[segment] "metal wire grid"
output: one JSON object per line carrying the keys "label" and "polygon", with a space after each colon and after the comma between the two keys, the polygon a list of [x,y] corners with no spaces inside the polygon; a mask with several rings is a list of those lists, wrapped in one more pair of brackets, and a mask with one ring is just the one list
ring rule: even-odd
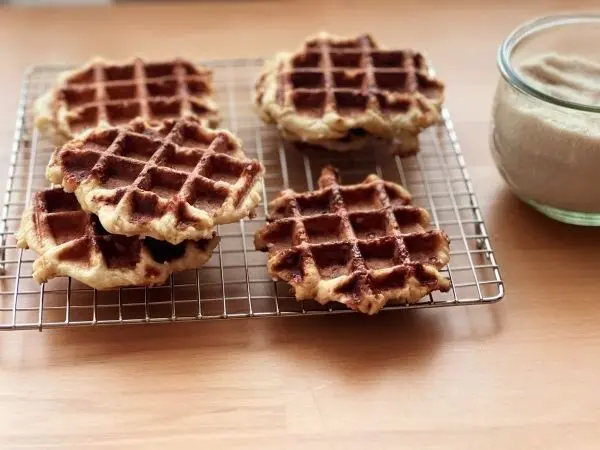
{"label": "metal wire grid", "polygon": [[[147,288],[134,287],[98,292],[70,278],[56,278],[41,286],[32,279],[31,272],[35,254],[28,250],[17,250],[15,236],[23,209],[34,191],[48,185],[43,173],[53,147],[40,138],[32,125],[31,112],[33,101],[50,87],[59,72],[67,66],[35,66],[27,72],[24,82],[0,223],[0,265],[5,271],[0,277],[0,329],[28,329],[65,326],[178,321],[205,319],[345,313],[351,312],[338,304],[323,306],[311,301],[297,302],[285,283],[273,282],[266,271],[266,255],[253,249],[253,233],[265,222],[266,202],[260,204],[255,218],[219,227],[221,243],[206,266],[201,269],[174,274],[166,285]],[[250,96],[262,59],[243,60],[206,61],[215,73],[216,99],[222,107],[224,126],[242,138],[249,156],[258,158],[266,168],[262,199],[270,200],[281,189],[290,187],[297,190],[313,189],[321,167],[330,162],[339,168],[345,183],[357,182],[373,171],[388,180],[400,182],[412,192],[415,203],[429,210],[435,226],[444,229],[451,238],[451,262],[444,271],[453,283],[449,293],[433,293],[415,305],[388,305],[384,310],[493,303],[504,296],[503,283],[448,112],[443,111],[443,122],[423,133],[419,156],[402,160],[387,153],[340,155],[329,153],[300,153],[283,145],[273,128],[263,125],[252,110]]]}

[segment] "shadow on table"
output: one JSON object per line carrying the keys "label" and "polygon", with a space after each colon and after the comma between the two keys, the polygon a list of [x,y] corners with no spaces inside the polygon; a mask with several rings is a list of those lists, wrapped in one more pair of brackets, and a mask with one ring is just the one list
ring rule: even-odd
{"label": "shadow on table", "polygon": [[[428,311],[399,311],[368,317],[357,314],[332,316],[217,321],[201,323],[187,323],[168,325],[131,325],[85,329],[57,329],[26,335],[27,340],[39,340],[45,338],[45,350],[50,358],[55,357],[53,364],[63,365],[105,363],[130,365],[132,361],[147,361],[149,369],[155,364],[185,361],[186,365],[201,367],[205,376],[218,366],[220,371],[226,366],[237,367],[241,374],[260,359],[265,366],[271,363],[278,365],[276,369],[299,370],[312,369],[334,371],[344,377],[360,379],[376,379],[387,370],[416,369],[428,363],[435,355],[443,338],[445,324],[442,315]],[[20,363],[24,363],[29,359],[25,356]]]}
{"label": "shadow on table", "polygon": [[282,360],[293,366],[332,370],[342,376],[363,379],[376,379],[386,371],[403,369],[418,370],[432,361],[441,345],[461,341],[482,341],[493,339],[502,329],[502,315],[496,306],[488,307],[442,307],[435,310],[413,310],[388,312],[371,317],[354,314],[331,316],[214,321],[201,323],[108,326],[91,328],[49,329],[40,333],[32,331],[7,333],[6,337],[21,342],[17,345],[7,345],[0,361],[0,367],[17,366],[23,368],[34,365],[113,364],[129,364],[133,361],[159,367],[184,361],[193,371],[201,367],[204,375],[208,375],[216,367],[248,367],[260,362],[278,365]]}
{"label": "shadow on table", "polygon": [[506,188],[498,193],[491,205],[486,216],[486,221],[505,283],[507,302],[513,292],[519,300],[511,311],[522,319],[533,313],[540,319],[540,315],[547,315],[544,319],[554,321],[567,316],[589,319],[589,314],[595,314],[597,294],[596,282],[600,263],[600,228],[576,226],[557,222],[543,215],[521,201]]}
{"label": "shadow on table", "polygon": [[600,249],[600,227],[587,227],[567,224],[556,221],[547,217],[522,201],[512,194],[506,186],[497,195],[489,209],[489,213],[486,222],[491,231],[496,231],[503,241],[510,240],[511,245],[523,244],[530,247],[545,242],[558,243],[565,247],[576,246],[583,243],[596,249]]}
{"label": "shadow on table", "polygon": [[586,227],[561,223],[548,218],[520,200],[505,187],[495,198],[486,217],[486,222],[495,249],[498,255],[499,263],[507,281],[507,292],[510,292],[510,280],[513,275],[517,277],[525,270],[533,270],[535,265],[547,272],[555,267],[557,276],[564,276],[564,270],[586,270],[592,267],[600,268],[600,227]]}
{"label": "shadow on table", "polygon": [[277,349],[278,354],[293,367],[312,367],[348,378],[375,381],[387,371],[417,370],[430,362],[437,352],[443,338],[443,326],[436,316],[426,311],[399,311],[386,313],[373,317],[368,317],[357,314],[329,317],[297,318],[286,320],[270,320],[266,322],[264,329],[266,337]]}
{"label": "shadow on table", "polygon": [[435,357],[441,345],[466,340],[490,340],[502,330],[502,314],[494,307],[462,307],[440,308],[433,310],[413,310],[386,312],[373,317],[354,314],[335,317],[300,318],[287,320],[270,320],[265,328],[270,340],[277,343],[282,356],[299,364],[307,364],[326,367],[349,377],[365,379],[370,378],[376,379],[386,371],[405,370],[418,370],[431,362]]}

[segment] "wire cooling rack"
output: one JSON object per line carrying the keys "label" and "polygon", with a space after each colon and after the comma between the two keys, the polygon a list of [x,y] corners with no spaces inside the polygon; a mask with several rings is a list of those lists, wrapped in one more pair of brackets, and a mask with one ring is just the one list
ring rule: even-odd
{"label": "wire cooling rack", "polygon": [[[53,147],[39,136],[32,124],[31,112],[33,101],[50,87],[58,73],[69,67],[54,65],[33,67],[26,74],[17,118],[16,131],[0,225],[0,329],[29,329],[66,326],[156,322],[252,317],[346,313],[350,311],[337,304],[324,306],[312,301],[297,302],[286,283],[272,281],[266,270],[266,255],[253,249],[253,233],[265,222],[266,202],[260,204],[255,218],[219,227],[221,243],[208,264],[201,269],[177,273],[163,286],[144,288],[134,287],[98,292],[70,278],[56,278],[40,286],[31,277],[34,252],[16,248],[15,234],[22,212],[32,193],[48,184],[43,174]],[[284,147],[273,127],[263,125],[253,112],[250,100],[252,88],[262,63],[261,59],[205,61],[214,71],[217,102],[222,106],[223,125],[243,139],[248,156],[260,159],[266,169],[262,198],[270,201],[281,189],[289,187],[300,191],[313,189],[321,167],[330,162],[340,169],[344,183],[358,182],[370,173],[377,173],[389,180],[399,182],[410,189],[416,203],[429,211],[436,227],[443,228],[451,238],[451,262],[443,272],[452,280],[452,290],[447,293],[435,292],[414,305],[388,305],[385,310],[493,303],[504,297],[503,283],[448,112],[443,110],[443,122],[421,134],[421,152],[415,157],[402,160],[387,153],[340,155],[329,153],[303,153]]]}

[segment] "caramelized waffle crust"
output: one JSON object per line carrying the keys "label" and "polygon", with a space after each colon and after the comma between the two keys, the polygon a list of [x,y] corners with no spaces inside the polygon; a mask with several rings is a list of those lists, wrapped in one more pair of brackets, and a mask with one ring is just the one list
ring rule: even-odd
{"label": "caramelized waffle crust", "polygon": [[47,168],[46,176],[53,184],[62,184],[66,191],[73,192],[84,210],[98,215],[101,223],[111,233],[129,236],[147,236],[177,244],[185,240],[210,238],[216,225],[238,221],[252,212],[260,200],[259,192],[264,171],[259,161],[245,158],[241,142],[227,131],[206,129],[192,118],[166,121],[156,128],[142,121],[134,121],[129,126],[92,130],[79,139],[72,140],[54,152]]}
{"label": "caramelized waffle crust", "polygon": [[444,90],[444,84],[432,75],[424,56],[411,50],[382,50],[368,34],[353,38],[344,38],[322,33],[307,40],[297,53],[279,53],[266,65],[256,84],[255,102],[264,121],[277,124],[283,137],[289,140],[308,142],[332,150],[343,151],[361,148],[357,139],[349,144],[355,134],[370,134],[393,143],[395,151],[403,155],[415,153],[418,149],[418,135],[420,131],[439,120]]}
{"label": "caramelized waffle crust", "polygon": [[337,171],[331,167],[324,167],[317,191],[302,193],[286,190],[269,204],[269,222],[255,234],[255,248],[269,252],[268,269],[272,277],[288,282],[292,287],[298,300],[313,299],[323,304],[333,300],[342,303],[348,307],[369,314],[377,313],[388,301],[413,303],[435,290],[447,291],[451,283],[438,271],[449,262],[449,242],[447,236],[439,230],[426,231],[430,224],[429,214],[423,209],[412,205],[410,194],[399,185],[385,181],[372,174],[359,184],[340,187]]}
{"label": "caramelized waffle crust", "polygon": [[213,91],[211,71],[181,59],[159,62],[146,62],[139,58],[126,62],[110,62],[97,58],[78,69],[61,74],[54,87],[36,101],[35,108],[36,124],[43,134],[57,143],[63,143],[87,130],[100,126],[113,126],[125,124],[136,118],[155,123],[163,120],[191,116],[195,117],[210,127],[217,126],[219,121],[218,107],[211,97]]}
{"label": "caramelized waffle crust", "polygon": [[31,207],[25,211],[17,236],[17,245],[21,248],[32,248],[39,256],[33,264],[33,277],[39,284],[57,276],[69,276],[97,289],[105,289],[133,285],[155,285],[164,283],[170,274],[176,271],[198,268],[208,261],[218,241],[218,237],[196,241],[187,241],[174,245],[148,238],[130,237],[109,234],[102,226],[97,217],[82,210],[74,194],[64,192],[62,188],[51,188],[37,193],[34,197]]}

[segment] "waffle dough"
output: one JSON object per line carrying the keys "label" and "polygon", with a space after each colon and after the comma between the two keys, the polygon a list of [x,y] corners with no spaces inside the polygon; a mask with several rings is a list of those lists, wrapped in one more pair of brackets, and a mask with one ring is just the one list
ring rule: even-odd
{"label": "waffle dough", "polygon": [[[352,129],[360,129],[368,133],[390,141],[397,140],[410,151],[418,147],[418,135],[420,131],[439,120],[443,96],[439,98],[428,98],[419,91],[412,93],[412,106],[405,112],[393,114],[383,114],[380,109],[371,102],[362,114],[343,115],[336,109],[327,111],[321,116],[314,116],[299,114],[292,101],[292,91],[288,90],[280,102],[277,95],[281,87],[282,80],[281,73],[290,73],[293,69],[292,61],[294,57],[305,50],[296,53],[277,53],[272,61],[266,63],[262,73],[257,82],[254,101],[264,122],[277,124],[284,138],[328,145],[327,141],[344,139]],[[346,41],[347,39],[322,33],[315,37],[308,39],[307,43],[314,40]]]}
{"label": "waffle dough", "polygon": [[[187,61],[177,60],[171,62],[155,63],[142,62],[139,58],[123,62],[112,62],[96,56],[91,61],[76,69],[63,72],[58,76],[55,85],[35,101],[33,110],[36,126],[42,135],[49,139],[56,145],[61,145],[73,138],[79,136],[88,129],[101,126],[113,126],[117,124],[114,120],[110,120],[106,117],[98,117],[97,121],[89,123],[87,127],[78,131],[71,128],[69,120],[74,115],[65,99],[61,95],[61,90],[70,86],[78,89],[88,86],[93,87],[95,83],[91,81],[74,85],[69,85],[70,81],[97,67],[115,67],[122,68],[140,63],[144,65],[151,64],[174,64],[186,64],[195,69],[200,77],[206,77],[207,89],[205,93],[194,95],[188,94],[188,97],[204,108],[203,119],[206,125],[210,127],[216,127],[220,121],[217,103],[211,98],[212,92],[212,73],[207,69],[193,65]],[[124,103],[139,100],[137,89],[132,98],[102,99],[105,107],[107,100],[113,103]],[[182,110],[173,118],[198,115],[188,108]],[[81,107],[99,101],[95,98],[90,100],[79,99],[77,107]],[[133,83],[135,79],[117,80],[117,83]],[[161,82],[164,77],[147,79],[147,81]],[[138,116],[146,120],[154,120],[153,118],[146,116]],[[151,98],[159,98],[159,96],[147,94]],[[171,97],[160,96],[164,99]],[[124,121],[117,119],[119,123]]]}
{"label": "waffle dough", "polygon": [[[91,130],[80,138],[71,141],[53,153],[45,174],[53,184],[60,184],[69,192],[74,192],[80,204],[84,210],[98,215],[102,224],[109,232],[129,236],[147,236],[177,244],[187,239],[205,239],[211,237],[216,225],[235,222],[250,214],[259,202],[263,169],[258,161],[245,159],[241,142],[226,130],[212,130],[204,128],[191,119],[167,122],[160,129],[143,122],[134,122],[131,127],[102,130]],[[132,184],[127,187],[127,191],[117,202],[118,190],[104,184],[99,175],[91,168],[82,173],[77,171],[71,172],[64,163],[64,155],[85,153],[90,146],[104,154],[109,153],[107,148],[97,149],[94,142],[106,133],[115,132],[163,141],[178,132],[177,126],[195,128],[213,145],[227,145],[232,149],[229,156],[222,155],[230,166],[243,167],[234,184],[218,180],[207,181],[206,192],[228,192],[217,209],[209,212],[200,206],[196,207],[180,196],[181,191],[168,197],[160,197],[149,216],[142,220],[137,219],[133,201],[135,195],[147,195],[148,191]],[[169,170],[168,163],[161,163],[154,168],[162,171]],[[140,162],[128,158],[126,164],[140,164]],[[209,148],[197,152],[215,152]],[[171,174],[184,176],[181,170]],[[186,216],[187,220],[181,220],[182,215]]]}
{"label": "waffle dough", "polygon": [[370,175],[362,184],[339,187],[335,170],[327,166],[322,172],[317,191],[302,193],[286,190],[269,204],[269,222],[255,234],[255,248],[269,252],[268,270],[273,277],[290,283],[298,300],[314,299],[321,304],[335,301],[367,314],[375,314],[388,302],[416,302],[435,289],[447,291],[451,283],[438,271],[449,262],[449,243],[445,234],[437,230],[426,231],[430,223],[429,214],[423,209],[410,205],[410,194],[398,184],[385,182],[375,175]]}
{"label": "waffle dough", "polygon": [[[60,188],[54,188],[38,193],[32,205],[24,211],[21,223],[16,235],[18,248],[30,248],[39,255],[33,264],[33,277],[39,284],[56,277],[69,276],[99,290],[132,285],[158,285],[164,283],[171,273],[184,270],[198,268],[205,264],[210,258],[214,249],[220,240],[214,236],[207,240],[197,242],[187,241],[176,248],[162,243],[161,257],[168,252],[174,252],[174,258],[160,262],[153,258],[145,241],[141,241],[139,259],[135,265],[118,267],[113,264],[109,264],[97,246],[91,245],[87,254],[77,258],[65,256],[74,253],[75,247],[82,248],[82,241],[89,243],[94,232],[93,217],[80,210],[52,213],[62,215],[62,220],[75,223],[83,219],[82,226],[71,236],[71,229],[63,229],[64,235],[57,238],[48,224],[48,209],[42,197],[48,193],[61,196],[64,200],[73,194],[64,193]],[[115,237],[124,241],[131,240],[135,243],[136,238]],[[135,245],[127,246],[134,251]]]}

